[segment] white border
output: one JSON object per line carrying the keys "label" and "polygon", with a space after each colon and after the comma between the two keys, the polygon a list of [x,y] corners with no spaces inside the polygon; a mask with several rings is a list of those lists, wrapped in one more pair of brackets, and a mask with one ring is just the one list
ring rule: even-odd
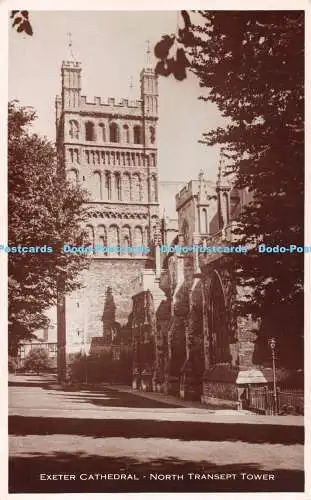
{"label": "white border", "polygon": [[[311,244],[311,227],[308,209],[311,204],[310,186],[311,182],[310,161],[310,150],[307,137],[311,137],[310,114],[310,89],[311,73],[309,64],[311,45],[311,33],[310,2],[306,0],[247,0],[207,0],[203,1],[159,0],[86,0],[0,0],[0,40],[1,44],[0,73],[1,77],[0,82],[0,131],[1,164],[0,191],[0,242],[6,242],[7,212],[6,202],[7,192],[7,137],[8,65],[8,42],[7,31],[10,27],[9,12],[14,9],[37,10],[46,11],[50,10],[69,11],[74,10],[85,11],[108,10],[116,11],[143,10],[179,10],[183,9],[222,10],[305,10],[306,14],[306,112],[306,158],[305,162],[306,180],[306,244]],[[15,498],[20,500],[47,499],[56,499],[60,497],[64,499],[82,498],[101,499],[106,498],[118,500],[126,496],[132,498],[140,497],[157,498],[162,497],[177,498],[177,494],[149,493],[145,494],[96,494],[13,494],[7,495],[7,458],[8,454],[7,437],[7,337],[6,333],[7,319],[7,267],[6,256],[0,255],[0,274],[1,298],[0,302],[1,334],[0,382],[1,398],[0,430],[2,434],[0,443],[0,499]],[[226,493],[202,493],[194,494],[196,498],[218,499],[222,497],[236,499],[240,499],[241,495],[247,495],[247,499],[267,498],[276,499],[296,499],[311,498],[311,466],[310,425],[307,426],[305,453],[306,493]],[[310,256],[306,258],[305,281],[306,286],[305,315],[305,363],[306,383],[305,387],[306,403],[306,425],[311,419],[310,411],[311,393],[310,378],[311,344],[309,336],[311,329],[310,315],[311,267]],[[188,499],[190,493],[178,494]]]}

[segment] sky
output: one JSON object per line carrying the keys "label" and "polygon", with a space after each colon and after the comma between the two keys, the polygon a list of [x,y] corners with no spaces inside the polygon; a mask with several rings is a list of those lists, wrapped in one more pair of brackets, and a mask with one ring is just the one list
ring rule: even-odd
{"label": "sky", "polygon": [[[38,118],[34,125],[34,131],[55,141],[55,126],[54,103],[56,94],[60,94],[61,87],[60,74],[61,62],[69,58],[68,32],[72,32],[72,42],[75,59],[82,62],[82,92],[90,101],[95,96],[120,98],[129,96],[131,77],[133,81],[133,98],[139,98],[139,74],[146,61],[147,40],[150,40],[151,49],[163,34],[174,33],[181,22],[177,11],[91,11],[31,11],[30,16],[34,32],[33,37],[17,33],[14,29],[9,29],[9,98],[19,100],[23,105],[32,106],[37,112]],[[198,100],[202,92],[194,75],[190,74],[184,82],[177,82],[172,76],[168,78],[159,77],[158,164],[160,181],[187,181],[197,178],[201,168],[204,172],[207,179],[215,180],[219,154],[218,147],[210,148],[198,143],[202,133],[222,124],[223,120],[215,105]]]}

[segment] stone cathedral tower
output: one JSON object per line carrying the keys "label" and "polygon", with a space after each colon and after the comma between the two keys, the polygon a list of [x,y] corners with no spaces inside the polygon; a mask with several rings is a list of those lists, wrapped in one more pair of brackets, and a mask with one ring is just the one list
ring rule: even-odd
{"label": "stone cathedral tower", "polygon": [[[89,191],[91,200],[88,207],[90,216],[87,225],[90,242],[94,244],[117,246],[150,246],[158,223],[158,182],[157,159],[158,81],[154,71],[148,61],[140,76],[141,92],[140,99],[131,102],[127,99],[117,100],[111,97],[106,100],[96,96],[91,102],[81,94],[81,64],[72,57],[67,61],[63,61],[61,69],[62,93],[56,99],[56,132],[59,163],[70,180],[78,183]],[[142,270],[153,266],[152,257],[141,254],[115,252],[107,254],[100,253],[92,255],[90,269],[85,274],[85,287],[67,297],[62,312],[59,316],[63,332],[62,337],[67,339],[67,352],[77,351],[94,336],[108,336],[127,322],[136,283]]]}

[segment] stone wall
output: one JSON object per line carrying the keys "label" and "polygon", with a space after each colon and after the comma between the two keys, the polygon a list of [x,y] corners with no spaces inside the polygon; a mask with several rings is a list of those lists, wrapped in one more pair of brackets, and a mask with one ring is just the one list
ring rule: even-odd
{"label": "stone wall", "polygon": [[140,272],[144,270],[147,264],[147,259],[127,259],[117,258],[113,259],[105,258],[93,260],[88,271],[85,274],[85,287],[73,293],[68,297],[66,297],[66,318],[67,340],[67,348],[68,352],[75,343],[81,344],[83,337],[86,342],[90,342],[91,338],[101,336],[105,334],[103,326],[103,316],[107,295],[107,291],[110,287],[112,299],[115,305],[115,322],[120,324],[121,327],[127,324],[132,308],[132,296],[139,287],[139,279]]}

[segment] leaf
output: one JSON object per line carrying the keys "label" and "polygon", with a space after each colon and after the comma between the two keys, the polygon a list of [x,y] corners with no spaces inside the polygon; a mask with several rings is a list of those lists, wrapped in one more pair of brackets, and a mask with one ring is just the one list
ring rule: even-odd
{"label": "leaf", "polygon": [[25,26],[25,22],[22,22],[22,24],[21,22],[17,28],[17,32],[19,32],[19,33],[24,31],[25,27],[24,24]]}
{"label": "leaf", "polygon": [[31,25],[29,21],[26,21],[24,24],[24,30],[28,35],[32,36],[33,34],[32,26]]}
{"label": "leaf", "polygon": [[185,55],[184,49],[180,48],[177,50],[176,57],[176,61],[174,62],[173,69],[173,73],[175,78],[179,81],[181,81],[185,79],[187,75],[186,72],[186,68],[189,64],[189,63]]}
{"label": "leaf", "polygon": [[159,59],[165,59],[168,57],[169,51],[173,44],[175,40],[175,36],[174,35],[170,36],[168,35],[164,35],[166,36],[162,36],[162,40],[161,40],[156,44],[154,48],[154,52],[155,56]]}
{"label": "leaf", "polygon": [[172,73],[173,69],[173,67],[172,60],[167,61],[163,60],[158,62],[155,68],[155,73],[159,75],[167,77],[168,76]]}
{"label": "leaf", "polygon": [[11,18],[13,18],[16,14],[17,12],[21,12],[17,10],[15,10],[11,11],[10,19]]}
{"label": "leaf", "polygon": [[22,17],[16,17],[14,20],[13,24],[12,22],[12,27],[13,27],[17,24],[18,24],[22,21]]}
{"label": "leaf", "polygon": [[22,16],[26,19],[28,19],[29,13],[27,10],[23,10],[25,11],[21,11]]}
{"label": "leaf", "polygon": [[189,11],[183,10],[182,9],[181,14],[182,15],[185,25],[185,27],[188,31],[191,26],[191,23],[190,16],[188,12]]}

